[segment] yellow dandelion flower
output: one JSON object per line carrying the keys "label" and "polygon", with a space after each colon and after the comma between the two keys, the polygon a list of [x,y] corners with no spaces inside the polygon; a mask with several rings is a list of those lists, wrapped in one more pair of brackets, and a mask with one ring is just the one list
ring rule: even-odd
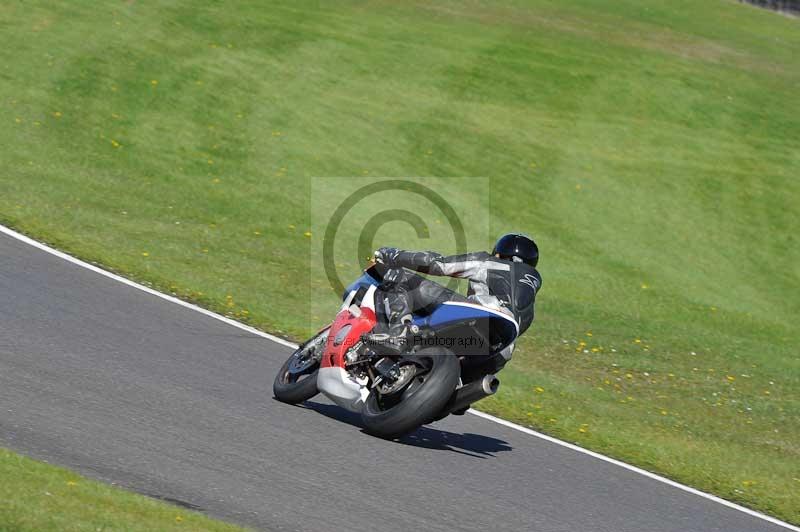
{"label": "yellow dandelion flower", "polygon": [[78,483],[76,481],[70,480],[71,481],[67,481],[67,485],[71,487],[76,486]]}
{"label": "yellow dandelion flower", "polygon": [[153,78],[150,82],[151,85],[154,86],[158,85],[158,80],[154,79]]}
{"label": "yellow dandelion flower", "polygon": [[640,344],[641,343],[641,339],[638,339],[638,338],[634,340],[634,343]]}
{"label": "yellow dandelion flower", "polygon": [[312,235],[311,231],[306,231],[305,233],[304,231],[304,236],[307,237],[311,237]]}
{"label": "yellow dandelion flower", "polygon": [[184,520],[182,516],[179,515],[175,517],[175,519],[176,523],[180,523]]}
{"label": "yellow dandelion flower", "polygon": [[648,285],[643,283],[642,285],[641,283],[641,289],[645,290],[649,288],[649,286]]}
{"label": "yellow dandelion flower", "polygon": [[53,116],[56,118],[60,118],[62,115],[63,114],[59,111],[57,111],[53,113]]}
{"label": "yellow dandelion flower", "polygon": [[115,139],[111,139],[111,143],[114,148],[118,148],[121,147],[121,144],[117,141]]}
{"label": "yellow dandelion flower", "polygon": [[142,255],[144,257],[149,257],[149,253],[147,252],[142,252],[141,256]]}
{"label": "yellow dandelion flower", "polygon": [[729,375],[725,378],[730,382],[731,382],[735,381],[735,377],[730,375]]}
{"label": "yellow dandelion flower", "polygon": [[540,386],[536,386],[534,389],[535,392],[538,393],[542,393],[546,390]]}

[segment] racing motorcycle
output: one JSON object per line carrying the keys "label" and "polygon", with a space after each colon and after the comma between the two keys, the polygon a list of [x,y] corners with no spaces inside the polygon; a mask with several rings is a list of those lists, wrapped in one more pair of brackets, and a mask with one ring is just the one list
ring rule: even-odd
{"label": "racing motorcycle", "polygon": [[518,337],[518,325],[512,317],[490,308],[469,302],[452,301],[414,313],[404,349],[389,348],[369,336],[385,317],[381,305],[376,305],[376,292],[381,288],[385,266],[375,263],[345,290],[341,308],[333,322],[299,347],[282,366],[274,381],[273,390],[275,397],[284,403],[298,404],[321,393],[341,407],[360,414],[366,431],[378,437],[393,439],[409,433],[423,425],[443,418],[452,413],[463,414],[471,404],[495,393],[500,381],[492,374],[501,351]]}

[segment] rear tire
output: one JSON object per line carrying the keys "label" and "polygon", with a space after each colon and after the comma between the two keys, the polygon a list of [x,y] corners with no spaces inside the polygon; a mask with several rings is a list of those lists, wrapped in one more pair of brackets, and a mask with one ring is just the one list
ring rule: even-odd
{"label": "rear tire", "polygon": [[297,404],[312,398],[318,394],[317,381],[317,376],[328,333],[328,328],[300,346],[285,362],[276,376],[273,383],[273,391],[275,398],[282,402],[290,404]]}
{"label": "rear tire", "polygon": [[402,400],[394,406],[384,410],[380,403],[380,397],[376,390],[372,390],[366,400],[362,412],[362,420],[368,433],[386,439],[393,439],[409,433],[437,417],[452,395],[459,381],[460,373],[460,363],[455,354],[446,349],[432,348],[419,351],[416,356],[431,363],[430,370],[425,374],[415,377],[404,393]]}

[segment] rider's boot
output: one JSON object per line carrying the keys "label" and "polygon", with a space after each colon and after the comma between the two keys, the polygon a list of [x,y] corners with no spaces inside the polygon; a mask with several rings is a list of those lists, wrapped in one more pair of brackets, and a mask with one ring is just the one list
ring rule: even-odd
{"label": "rider's boot", "polygon": [[411,326],[412,318],[409,291],[401,284],[392,282],[382,301],[385,311],[385,320],[380,320],[378,325],[373,332],[363,337],[366,343],[376,351],[392,355],[399,355],[404,353],[408,350],[411,338]]}
{"label": "rider's boot", "polygon": [[364,339],[366,343],[378,351],[399,355],[404,353],[409,350],[412,333],[411,315],[407,314],[400,319],[400,323],[389,324],[387,328],[389,332],[375,332],[365,335]]}

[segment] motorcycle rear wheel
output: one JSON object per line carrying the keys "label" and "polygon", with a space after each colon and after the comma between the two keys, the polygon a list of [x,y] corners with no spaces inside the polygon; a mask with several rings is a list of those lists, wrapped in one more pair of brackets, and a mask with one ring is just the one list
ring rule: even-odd
{"label": "motorcycle rear wheel", "polygon": [[372,390],[366,400],[361,415],[367,433],[386,439],[394,439],[409,433],[429,422],[437,416],[451,397],[459,381],[460,373],[460,363],[455,354],[444,348],[432,348],[419,351],[416,356],[429,364],[429,371],[413,378],[413,382],[406,388],[400,401],[387,408],[382,404],[380,395],[376,390]]}
{"label": "motorcycle rear wheel", "polygon": [[317,376],[328,333],[328,328],[300,346],[285,362],[276,376],[273,383],[273,391],[275,398],[282,402],[290,404],[297,404],[312,398],[319,393],[317,386]]}

